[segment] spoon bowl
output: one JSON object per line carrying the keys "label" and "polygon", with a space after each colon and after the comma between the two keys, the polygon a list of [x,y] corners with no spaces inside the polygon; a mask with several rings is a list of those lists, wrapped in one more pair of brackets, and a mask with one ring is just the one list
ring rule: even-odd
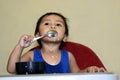
{"label": "spoon bowl", "polygon": [[54,37],[56,37],[58,35],[57,31],[53,30],[51,30],[47,32],[47,36],[51,38]]}

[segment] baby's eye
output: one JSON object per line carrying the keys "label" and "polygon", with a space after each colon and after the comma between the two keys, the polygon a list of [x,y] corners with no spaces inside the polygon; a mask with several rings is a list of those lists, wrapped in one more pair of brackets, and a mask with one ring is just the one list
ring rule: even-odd
{"label": "baby's eye", "polygon": [[47,22],[45,23],[43,24],[45,25],[49,25],[49,23]]}
{"label": "baby's eye", "polygon": [[57,22],[56,26],[61,27],[62,27],[62,24],[58,23]]}

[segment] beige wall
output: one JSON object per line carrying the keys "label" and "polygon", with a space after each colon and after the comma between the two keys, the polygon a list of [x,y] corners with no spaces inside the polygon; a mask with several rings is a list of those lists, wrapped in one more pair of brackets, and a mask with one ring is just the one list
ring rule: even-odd
{"label": "beige wall", "polygon": [[[120,75],[120,65],[119,61],[120,57],[120,35],[119,37],[120,31],[120,22],[119,24],[120,18],[120,0],[0,0],[0,75],[8,75],[6,68],[7,61],[11,51],[17,43],[19,39],[19,37],[23,34],[29,34],[33,35],[36,22],[39,17],[40,16],[45,13],[50,11],[54,11],[62,13],[65,16],[69,19],[70,33],[69,40],[76,42],[81,43],[89,47],[96,52],[96,53],[102,61],[108,70],[109,72],[113,72]],[[26,52],[29,48],[25,50]],[[31,47],[35,45],[33,43],[33,45]]]}

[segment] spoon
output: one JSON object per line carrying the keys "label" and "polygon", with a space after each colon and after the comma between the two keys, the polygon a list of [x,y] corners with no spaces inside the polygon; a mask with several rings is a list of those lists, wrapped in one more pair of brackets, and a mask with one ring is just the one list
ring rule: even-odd
{"label": "spoon", "polygon": [[54,37],[56,37],[58,35],[57,31],[53,30],[51,30],[47,32],[47,34],[37,37],[33,38],[32,42],[36,41],[37,40],[47,36],[51,38]]}

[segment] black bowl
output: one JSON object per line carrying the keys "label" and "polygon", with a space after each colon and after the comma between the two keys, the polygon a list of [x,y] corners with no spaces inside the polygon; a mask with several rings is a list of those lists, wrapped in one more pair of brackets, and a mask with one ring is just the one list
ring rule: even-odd
{"label": "black bowl", "polygon": [[45,73],[45,69],[46,65],[45,67],[45,62],[17,62],[16,65],[16,74],[41,74]]}

